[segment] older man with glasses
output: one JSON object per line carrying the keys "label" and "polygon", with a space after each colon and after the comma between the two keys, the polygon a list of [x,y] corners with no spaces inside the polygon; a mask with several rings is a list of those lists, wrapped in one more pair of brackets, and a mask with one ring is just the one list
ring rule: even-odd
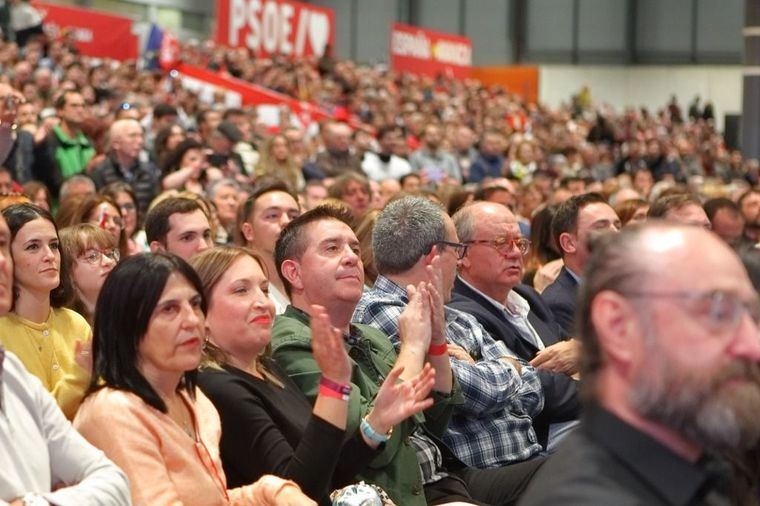
{"label": "older man with glasses", "polygon": [[[520,359],[500,341],[495,341],[471,315],[442,306],[450,299],[458,262],[467,256],[468,246],[459,242],[453,221],[440,207],[424,198],[405,197],[387,205],[376,221],[373,236],[374,258],[379,275],[372,289],[364,293],[353,315],[353,322],[374,326],[390,336],[395,345],[399,345],[399,317],[408,301],[407,286],[435,279],[441,295],[434,301],[441,328],[436,331],[444,333],[450,349],[443,347],[439,353],[450,353],[452,370],[462,389],[466,402],[455,410],[444,439],[460,460],[473,467],[494,468],[533,458],[543,452],[531,420],[542,412],[544,402],[542,387],[535,369]],[[440,277],[434,273],[436,267],[440,269]]]}
{"label": "older man with glasses", "polygon": [[521,283],[524,272],[524,258],[531,246],[530,241],[522,237],[517,219],[506,206],[488,202],[476,202],[457,211],[453,218],[459,239],[470,248],[459,263],[459,274],[454,283],[452,299],[448,306],[474,316],[477,320],[495,340],[502,341],[512,353],[536,367],[542,384],[545,402],[541,415],[533,422],[543,444],[553,443],[558,430],[566,425],[554,426],[549,439],[549,425],[576,419],[580,411],[576,382],[569,375],[576,373],[579,354],[578,342],[569,338],[535,290]]}
{"label": "older man with glasses", "polygon": [[[563,446],[541,472],[521,504],[528,506],[558,504],[588,505],[605,504],[754,504],[757,499],[757,470],[738,465],[733,474],[726,460],[736,461],[751,450],[756,457],[760,434],[757,418],[760,411],[760,306],[757,295],[737,255],[715,235],[701,228],[662,222],[650,222],[624,229],[619,235],[598,237],[586,268],[579,303],[580,336],[586,357],[582,364],[586,405],[580,428],[567,438]],[[743,490],[739,484],[744,473],[750,486]]]}

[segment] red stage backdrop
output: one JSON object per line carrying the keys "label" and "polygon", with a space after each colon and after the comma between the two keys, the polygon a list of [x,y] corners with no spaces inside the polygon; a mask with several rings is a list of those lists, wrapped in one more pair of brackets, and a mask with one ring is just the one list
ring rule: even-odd
{"label": "red stage backdrop", "polygon": [[221,44],[233,47],[247,47],[259,55],[269,55],[276,54],[298,56],[322,56],[326,43],[334,46],[335,30],[335,18],[333,10],[299,2],[279,0],[217,0],[217,20],[216,41]]}
{"label": "red stage backdrop", "polygon": [[396,22],[391,29],[390,42],[390,56],[391,68],[395,71],[434,76],[441,73],[452,74],[456,77],[463,78],[468,77],[471,69],[472,61],[472,45],[470,39],[466,37],[429,30]]}
{"label": "red stage backdrop", "polygon": [[53,38],[57,37],[63,30],[73,30],[77,47],[83,55],[104,58],[111,58],[119,60],[134,59],[138,58],[138,38],[132,32],[132,19],[82,8],[57,5],[36,1],[32,4],[41,11],[44,17],[43,24],[46,32]]}

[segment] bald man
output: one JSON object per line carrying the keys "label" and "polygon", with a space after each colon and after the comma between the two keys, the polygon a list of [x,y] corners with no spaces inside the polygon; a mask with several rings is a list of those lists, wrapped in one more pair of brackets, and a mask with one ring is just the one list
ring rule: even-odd
{"label": "bald man", "polygon": [[109,129],[110,148],[106,158],[95,166],[90,176],[98,189],[111,183],[121,181],[130,184],[134,190],[140,215],[144,216],[147,212],[149,204],[159,191],[160,175],[158,169],[150,162],[142,161],[140,156],[144,143],[144,135],[143,130],[139,122],[133,119],[122,119],[114,122]]}

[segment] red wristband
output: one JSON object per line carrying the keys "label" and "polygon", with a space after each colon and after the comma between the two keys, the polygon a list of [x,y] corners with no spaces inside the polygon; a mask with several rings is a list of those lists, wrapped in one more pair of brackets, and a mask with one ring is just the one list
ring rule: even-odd
{"label": "red wristband", "polygon": [[428,350],[427,354],[431,356],[437,356],[444,355],[448,350],[448,346],[446,342],[439,344],[431,344]]}
{"label": "red wristband", "polygon": [[320,380],[320,384],[319,393],[330,397],[337,398],[347,401],[349,400],[352,389],[351,385],[343,385],[323,377]]}

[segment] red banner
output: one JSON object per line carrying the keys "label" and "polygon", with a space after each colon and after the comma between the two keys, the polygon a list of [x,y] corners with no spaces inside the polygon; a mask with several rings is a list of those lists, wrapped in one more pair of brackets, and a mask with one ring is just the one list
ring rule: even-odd
{"label": "red banner", "polygon": [[82,8],[57,5],[36,1],[32,4],[39,9],[43,15],[43,24],[46,32],[52,39],[60,36],[62,32],[73,30],[75,43],[77,47],[83,55],[104,58],[111,58],[119,60],[134,59],[138,58],[138,37],[132,33],[132,19]]}
{"label": "red banner", "polygon": [[335,29],[335,17],[332,9],[287,0],[217,0],[217,20],[216,41],[221,44],[233,47],[247,47],[259,55],[270,55],[274,54],[300,56],[323,55],[327,43],[334,47]]}
{"label": "red banner", "polygon": [[247,105],[286,105],[298,116],[302,123],[307,124],[333,118],[329,114],[309,102],[297,100],[291,97],[239,79],[223,76],[203,68],[184,64],[180,64],[176,68],[184,87],[193,90],[203,99],[210,99],[214,97],[216,91],[224,89],[226,105],[237,107]]}
{"label": "red banner", "polygon": [[415,26],[396,23],[392,27],[390,39],[390,57],[391,67],[394,71],[433,76],[443,73],[452,75],[458,78],[465,78],[469,76],[472,64],[472,46],[470,38],[420,28]]}

